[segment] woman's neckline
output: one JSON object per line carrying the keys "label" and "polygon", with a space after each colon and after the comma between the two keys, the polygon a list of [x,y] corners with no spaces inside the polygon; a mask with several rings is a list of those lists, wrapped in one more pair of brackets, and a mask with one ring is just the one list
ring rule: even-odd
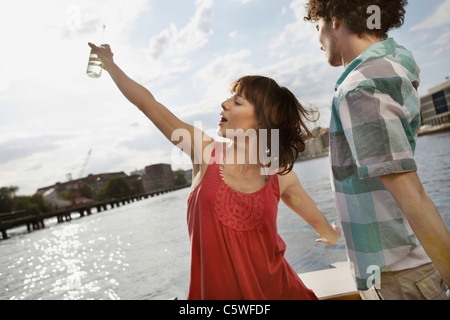
{"label": "woman's neckline", "polygon": [[265,182],[264,185],[257,190],[252,192],[244,192],[236,189],[230,186],[225,180],[225,178],[223,174],[223,164],[217,164],[218,166],[218,170],[219,178],[224,185],[229,189],[237,193],[247,195],[254,195],[259,193],[263,191],[271,181],[271,176],[269,175],[265,176],[267,177]]}

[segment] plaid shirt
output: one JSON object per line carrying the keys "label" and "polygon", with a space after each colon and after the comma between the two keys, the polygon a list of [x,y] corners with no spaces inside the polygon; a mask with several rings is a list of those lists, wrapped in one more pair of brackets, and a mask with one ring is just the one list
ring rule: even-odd
{"label": "plaid shirt", "polygon": [[419,83],[419,70],[411,53],[390,38],[371,46],[359,56],[347,67],[336,85],[336,91],[333,101],[330,131],[330,156],[332,168],[332,183],[341,223],[346,242],[349,261],[359,290],[366,290],[372,286],[372,265],[380,270],[402,259],[420,244],[411,229],[405,217],[390,194],[385,188],[379,176],[418,170],[413,158],[420,121],[420,101],[417,91]]}

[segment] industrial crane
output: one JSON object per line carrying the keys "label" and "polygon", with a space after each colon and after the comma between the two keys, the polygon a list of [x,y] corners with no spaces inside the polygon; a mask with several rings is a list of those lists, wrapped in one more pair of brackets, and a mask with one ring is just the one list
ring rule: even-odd
{"label": "industrial crane", "polygon": [[[73,190],[71,194],[72,207],[76,205],[76,198],[81,195],[80,193],[81,187],[81,183],[80,179],[81,179],[89,161],[91,153],[92,153],[92,149],[90,149],[86,157],[83,165],[81,169],[79,174],[78,179],[75,183],[75,181],[72,182],[73,186]],[[72,174],[68,172],[67,177],[69,181],[72,181]]]}
{"label": "industrial crane", "polygon": [[[90,149],[87,156],[86,157],[83,165],[81,169],[79,174],[78,179],[82,179],[81,178],[83,174],[85,169],[86,169],[90,156],[92,152],[92,149]],[[67,173],[66,176],[69,181],[72,181],[72,175],[71,173]]]}
{"label": "industrial crane", "polygon": [[79,180],[81,178],[88,163],[92,150],[93,149],[90,149],[83,165],[82,169],[80,170],[79,177],[78,176]]}

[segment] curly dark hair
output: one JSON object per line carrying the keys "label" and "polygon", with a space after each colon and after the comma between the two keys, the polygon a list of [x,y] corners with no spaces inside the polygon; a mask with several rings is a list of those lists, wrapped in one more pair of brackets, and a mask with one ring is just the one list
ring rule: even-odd
{"label": "curly dark hair", "polygon": [[[322,18],[326,21],[331,21],[333,17],[343,21],[350,31],[360,36],[365,33],[375,34],[383,40],[388,37],[388,32],[392,29],[401,27],[404,23],[405,7],[409,2],[406,0],[311,0],[306,4],[307,12],[307,16],[303,19],[306,21],[317,21]],[[367,13],[368,8],[373,5],[379,6],[381,13],[381,24],[380,29],[369,29],[367,26],[367,20],[372,13]]]}
{"label": "curly dark hair", "polygon": [[[299,156],[306,148],[305,141],[315,136],[313,135],[305,124],[306,121],[315,122],[318,118],[313,119],[317,111],[305,109],[290,90],[284,87],[280,87],[277,82],[270,78],[262,76],[245,76],[234,82],[231,87],[231,92],[241,95],[255,107],[255,114],[261,129],[266,129],[270,137],[271,130],[275,129],[279,129],[279,168],[282,170],[277,174],[284,175],[290,172]],[[268,146],[271,150],[270,139],[268,139]]]}

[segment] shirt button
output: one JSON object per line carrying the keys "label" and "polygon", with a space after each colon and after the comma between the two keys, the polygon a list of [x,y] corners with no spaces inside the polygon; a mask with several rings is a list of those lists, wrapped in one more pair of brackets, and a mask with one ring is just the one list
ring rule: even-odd
{"label": "shirt button", "polygon": [[387,170],[392,170],[393,168],[394,167],[390,164],[389,163],[386,167]]}

